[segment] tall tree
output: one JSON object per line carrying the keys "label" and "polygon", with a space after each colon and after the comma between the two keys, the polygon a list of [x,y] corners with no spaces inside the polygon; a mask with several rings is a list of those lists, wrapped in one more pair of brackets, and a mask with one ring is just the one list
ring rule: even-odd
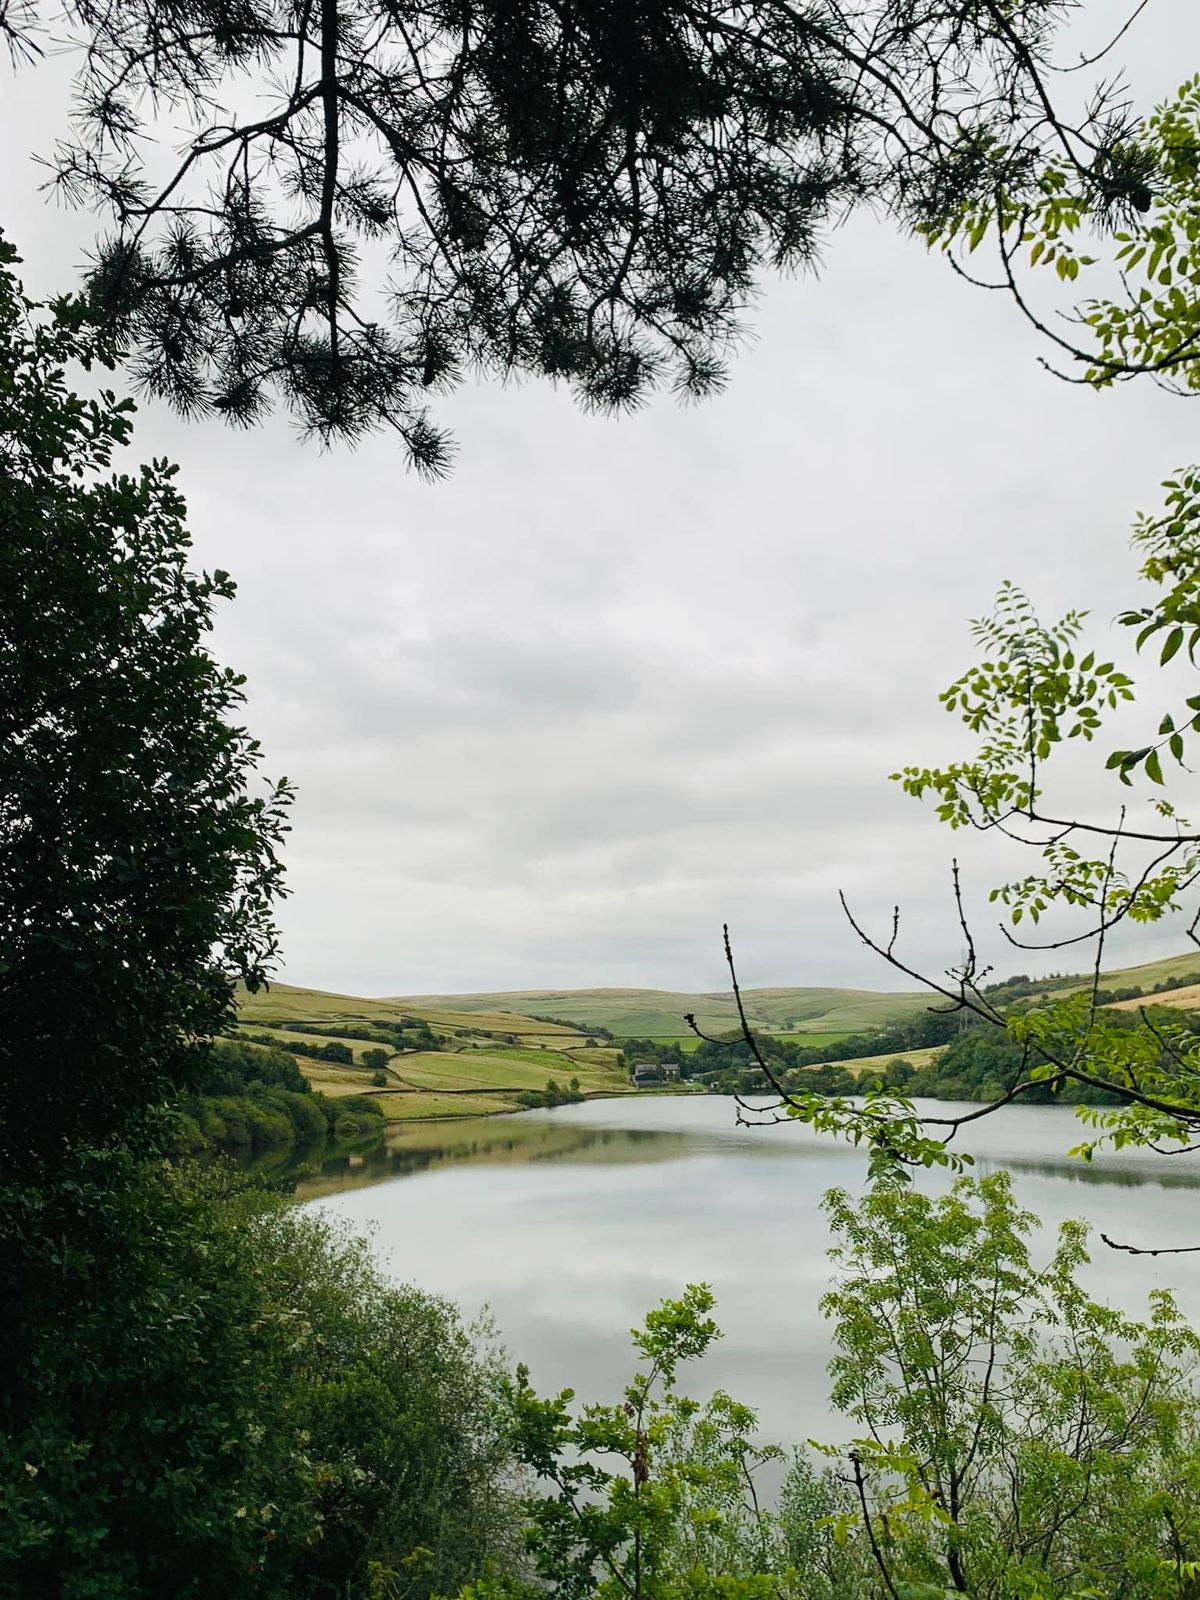
{"label": "tall tree", "polygon": [[[1103,93],[1081,119],[1059,116],[1047,86],[1054,33],[1068,0],[754,0],[73,0],[65,21],[81,53],[73,125],[53,165],[62,192],[112,219],[88,281],[92,304],[118,332],[140,383],[188,412],[215,411],[240,424],[256,420],[276,393],[306,428],[329,438],[394,425],[419,469],[443,472],[452,451],[425,404],[472,369],[539,374],[568,382],[587,406],[633,407],[658,383],[695,395],[715,389],[762,274],[812,265],[823,227],[858,200],[886,204],[908,221],[937,219],[1043,169],[1049,145],[1084,192],[1140,205],[1145,177],[1122,160],[1125,119]],[[0,8],[16,56],[37,55],[39,6]],[[178,155],[165,152],[166,124],[185,129]]]}
{"label": "tall tree", "polygon": [[107,352],[65,306],[40,310],[25,299],[14,275],[15,251],[0,237],[0,1016],[0,1167],[9,1169],[83,1139],[99,1144],[188,1075],[197,1042],[221,1030],[230,1014],[235,977],[257,985],[276,947],[271,905],[282,875],[276,855],[289,794],[286,782],[253,790],[258,744],[229,717],[243,699],[241,678],[213,661],[203,644],[215,605],[234,592],[228,575],[189,572],[185,509],[171,465],[158,461],[129,476],[112,471],[113,454],[130,441],[132,404],[105,389],[89,400],[71,391],[66,366],[103,364]]}

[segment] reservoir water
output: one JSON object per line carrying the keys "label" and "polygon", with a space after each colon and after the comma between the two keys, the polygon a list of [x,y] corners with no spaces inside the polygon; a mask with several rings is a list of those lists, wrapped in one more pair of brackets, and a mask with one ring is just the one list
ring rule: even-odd
{"label": "reservoir water", "polygon": [[[302,1181],[297,1195],[369,1235],[390,1274],[455,1299],[470,1316],[487,1307],[510,1357],[526,1362],[542,1392],[571,1386],[582,1399],[612,1398],[633,1369],[627,1331],[659,1300],[698,1280],[713,1286],[723,1337],[702,1364],[681,1372],[680,1391],[700,1396],[719,1387],[759,1409],[763,1433],[782,1442],[846,1438],[850,1426],[832,1414],[826,1400],[830,1341],[819,1303],[830,1279],[822,1196],[831,1186],[860,1190],[866,1174],[864,1154],[797,1125],[739,1127],[734,1100],[721,1097],[628,1097],[480,1121],[395,1125],[387,1149]],[[1173,1286],[1187,1315],[1200,1321],[1200,1256],[1134,1257],[1105,1248],[1098,1235],[1150,1247],[1200,1244],[1200,1157],[1137,1151],[1099,1158],[1090,1166],[1064,1153],[1081,1138],[1081,1125],[1067,1107],[1010,1107],[962,1131],[962,1147],[975,1155],[977,1173],[1009,1167],[1019,1201],[1044,1221],[1034,1258],[1044,1258],[1060,1220],[1082,1216],[1095,1229],[1088,1286],[1099,1298],[1141,1312],[1150,1288]],[[943,1189],[951,1177],[921,1172],[919,1183]]]}

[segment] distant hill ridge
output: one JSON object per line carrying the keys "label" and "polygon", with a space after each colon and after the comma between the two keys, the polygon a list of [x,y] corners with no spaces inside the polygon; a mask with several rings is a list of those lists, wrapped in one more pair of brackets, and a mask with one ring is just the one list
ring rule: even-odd
{"label": "distant hill ridge", "polygon": [[[239,1007],[244,1018],[267,1020],[289,1016],[378,1018],[404,1008],[434,1021],[470,1015],[482,1026],[525,1034],[550,1032],[550,1026],[531,1027],[530,1019],[550,1017],[579,1029],[605,1028],[618,1038],[682,1036],[688,1031],[682,1017],[691,1012],[704,1032],[726,1032],[738,1024],[732,994],[719,991],[690,992],[614,986],[579,989],[540,989],[364,998],[276,983],[264,995],[244,996]],[[893,992],[828,986],[754,988],[742,991],[747,1013],[753,1025],[765,1031],[825,1035],[868,1031],[901,1020],[932,1003],[928,992]],[[1200,973],[1200,949],[1158,961],[1106,971],[1100,981],[1105,989],[1139,989],[1148,994],[1161,985]],[[1039,992],[1068,992],[1091,981],[1085,974],[1066,974],[1035,981],[1030,987]],[[1177,989],[1164,1003],[1200,1004],[1200,995]]]}
{"label": "distant hill ridge", "polygon": [[[737,1010],[729,991],[682,992],[657,989],[606,987],[576,990],[543,990],[401,997],[396,1003],[418,1006],[436,1006],[469,1014],[505,1009],[536,1016],[550,1016],[583,1027],[604,1027],[618,1037],[666,1037],[686,1033],[685,1015],[691,1012],[704,1032],[725,1032],[737,1026]],[[836,1033],[861,1031],[899,1019],[930,1003],[924,993],[893,993],[833,987],[775,987],[743,990],[743,1000],[751,1023],[767,1031]]]}

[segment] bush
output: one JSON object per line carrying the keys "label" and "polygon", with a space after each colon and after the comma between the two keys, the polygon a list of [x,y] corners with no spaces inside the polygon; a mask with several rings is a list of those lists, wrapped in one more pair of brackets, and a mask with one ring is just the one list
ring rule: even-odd
{"label": "bush", "polygon": [[334,1100],[313,1091],[289,1053],[278,1049],[261,1049],[237,1040],[217,1040],[205,1057],[199,1085],[201,1092],[182,1096],[169,1117],[165,1148],[177,1155],[219,1151],[242,1159],[260,1151],[323,1140],[335,1132],[340,1119],[347,1123],[338,1136],[347,1139],[378,1133],[382,1109],[372,1099],[356,1096]]}
{"label": "bush", "polygon": [[376,1097],[362,1095],[343,1096],[335,1100],[326,1099],[326,1105],[332,1108],[338,1113],[347,1113],[360,1118],[375,1119],[382,1122],[384,1114],[383,1107]]}
{"label": "bush", "polygon": [[451,1306],[384,1282],[360,1241],[349,1242],[323,1220],[229,1188],[223,1177],[112,1156],[86,1159],[70,1177],[42,1186],[0,1189],[0,1267],[23,1312],[0,1325],[0,1591],[10,1600],[146,1600],[147,1596],[267,1600],[352,1600],[371,1594],[371,1570],[404,1572],[405,1594],[415,1600],[454,1589],[507,1549],[509,1459],[492,1417],[495,1353],[479,1353]]}

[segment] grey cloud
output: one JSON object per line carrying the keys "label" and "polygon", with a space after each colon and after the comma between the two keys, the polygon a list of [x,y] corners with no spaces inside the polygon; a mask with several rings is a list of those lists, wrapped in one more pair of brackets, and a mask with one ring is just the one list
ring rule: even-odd
{"label": "grey cloud", "polygon": [[[373,993],[614,983],[706,989],[723,983],[719,923],[732,921],[747,982],[895,984],[844,924],[837,889],[880,926],[901,902],[907,950],[937,970],[960,954],[948,884],[948,858],[961,854],[979,927],[994,927],[985,887],[1025,866],[995,842],[949,835],[885,778],[904,761],[946,758],[966,748],[935,695],[971,656],[967,626],[1006,577],[1024,582],[1047,612],[1090,604],[1102,639],[1130,589],[1129,519],[1173,466],[1196,455],[1190,409],[1147,388],[1090,396],[1051,379],[1011,306],[957,282],[919,247],[860,218],[831,238],[821,279],[767,285],[725,395],[687,410],[662,399],[633,419],[585,417],[549,385],[467,387],[442,406],[462,445],[453,480],[432,488],[406,475],[389,439],[323,455],[276,422],[244,436],[143,408],[136,449],[179,459],[200,561],[234,571],[240,599],[220,617],[216,649],[250,678],[246,716],[265,746],[267,768],[299,783],[283,928],[289,980]],[[0,209],[38,291],[63,287],[88,235],[80,219],[41,206],[34,170],[10,161],[0,173]],[[1146,65],[1200,43],[1200,22],[1188,0],[1172,0],[1133,55],[1133,87],[1142,102],[1165,88]],[[53,143],[53,96],[19,75],[0,113],[12,146]],[[1063,791],[1071,803],[1112,805],[1086,767],[1067,764]],[[988,940],[1006,970],[1063,962],[1011,953],[993,933]],[[1180,941],[1161,929],[1115,953],[1152,955]],[[1087,8],[1101,34],[1106,7]]]}

